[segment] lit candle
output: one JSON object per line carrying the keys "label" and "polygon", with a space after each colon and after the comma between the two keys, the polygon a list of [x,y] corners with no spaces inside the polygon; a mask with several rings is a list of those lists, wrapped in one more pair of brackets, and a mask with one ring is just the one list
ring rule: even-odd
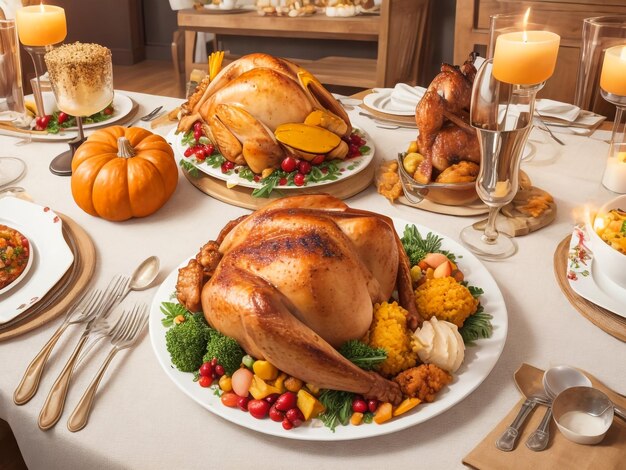
{"label": "lit candle", "polygon": [[65,39],[67,32],[65,13],[63,8],[56,6],[39,4],[39,5],[27,6],[16,11],[16,21],[19,38],[21,43],[26,46],[43,46],[56,44],[61,42]]}
{"label": "lit candle", "polygon": [[497,37],[493,61],[493,76],[500,81],[512,84],[529,85],[537,84],[546,80],[553,74],[557,58],[560,41],[560,35],[547,31],[525,31],[530,10],[528,9],[524,18],[523,31],[502,34]]}
{"label": "lit candle", "polygon": [[602,182],[605,187],[610,190],[619,193],[626,193],[626,151],[619,151],[614,156],[610,156],[607,160],[604,174]]}
{"label": "lit candle", "polygon": [[626,96],[626,45],[617,45],[606,50],[601,73],[600,83],[600,87],[606,92],[621,96]]}

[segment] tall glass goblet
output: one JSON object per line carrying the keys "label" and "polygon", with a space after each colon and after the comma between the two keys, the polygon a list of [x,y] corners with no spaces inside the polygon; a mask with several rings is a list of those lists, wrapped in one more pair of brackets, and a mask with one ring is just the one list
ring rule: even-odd
{"label": "tall glass goblet", "polygon": [[489,208],[489,213],[486,227],[482,233],[470,226],[462,230],[461,239],[471,251],[483,258],[494,260],[506,258],[517,252],[517,245],[513,239],[496,231],[496,218],[501,208],[512,201],[517,192],[519,184],[519,168],[528,136],[532,128],[532,121],[536,93],[542,88],[543,83],[535,85],[513,85],[498,81],[493,75],[493,59],[488,59],[480,68],[473,83],[470,117],[471,124],[477,131],[481,153],[480,171],[476,183],[477,192],[480,198]]}
{"label": "tall glass goblet", "polygon": [[55,174],[63,176],[71,175],[71,163],[74,152],[85,139],[82,124],[82,117],[94,114],[105,108],[112,102],[114,93],[111,54],[108,48],[95,44],[74,43],[60,46],[46,54],[45,59],[58,109],[71,116],[75,116],[78,129],[78,137],[69,142],[70,150],[59,155],[50,163],[50,171]]}

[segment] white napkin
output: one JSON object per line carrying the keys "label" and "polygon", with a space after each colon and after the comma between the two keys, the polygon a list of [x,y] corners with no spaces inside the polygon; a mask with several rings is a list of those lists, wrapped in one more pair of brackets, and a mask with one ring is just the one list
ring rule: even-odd
{"label": "white napkin", "polygon": [[389,108],[389,112],[397,111],[404,112],[414,112],[417,105],[425,93],[426,89],[422,87],[415,87],[402,83],[398,83],[393,89],[390,96]]}
{"label": "white napkin", "polygon": [[575,105],[547,99],[537,99],[535,107],[536,111],[543,117],[550,117],[573,123],[579,116],[581,109]]}

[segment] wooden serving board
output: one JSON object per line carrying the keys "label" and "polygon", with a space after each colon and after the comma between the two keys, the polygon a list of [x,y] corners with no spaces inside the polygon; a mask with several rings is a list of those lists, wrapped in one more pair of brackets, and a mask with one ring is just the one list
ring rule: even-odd
{"label": "wooden serving board", "polygon": [[198,176],[194,176],[184,169],[182,171],[186,178],[197,188],[203,192],[223,202],[248,209],[256,210],[266,205],[273,200],[290,195],[313,194],[325,193],[341,199],[346,199],[353,196],[367,188],[373,181],[375,169],[372,163],[368,167],[351,177],[322,186],[304,187],[296,189],[282,190],[275,190],[270,198],[256,198],[251,196],[253,189],[237,186],[227,189],[226,182],[198,171]]}
{"label": "wooden serving board", "polygon": [[[75,222],[70,218],[57,212],[68,230],[67,237],[72,237],[75,245],[74,257],[78,265],[74,277],[75,281],[66,287],[66,292],[47,308],[33,315],[28,315],[28,310],[22,314],[23,318],[9,326],[0,330],[0,342],[16,337],[39,327],[65,313],[67,309],[83,292],[90,282],[96,263],[96,254],[94,245],[88,234]],[[72,273],[71,267],[62,279],[39,302],[45,302],[47,296],[58,290]],[[72,242],[67,244],[71,246]]]}
{"label": "wooden serving board", "polygon": [[626,343],[626,318],[622,317],[607,310],[591,302],[574,292],[569,283],[567,277],[567,264],[571,235],[562,240],[558,245],[554,255],[553,262],[554,272],[560,288],[572,306],[582,315],[594,324],[604,331]]}

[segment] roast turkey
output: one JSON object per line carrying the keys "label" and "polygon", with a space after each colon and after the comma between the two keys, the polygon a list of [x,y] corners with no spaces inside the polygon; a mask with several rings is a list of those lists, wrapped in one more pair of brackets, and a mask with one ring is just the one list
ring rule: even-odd
{"label": "roast turkey", "polygon": [[280,199],[246,217],[234,221],[224,228],[216,242],[211,242],[180,272],[177,287],[178,300],[192,310],[202,309],[209,324],[224,334],[236,339],[246,352],[256,358],[267,360],[283,371],[321,388],[350,391],[371,398],[397,403],[402,397],[398,386],[375,373],[361,370],[335,350],[348,340],[363,338],[372,321],[374,303],[387,301],[397,289],[400,302],[408,311],[408,324],[414,329],[421,321],[415,307],[408,260],[390,219],[374,213],[350,208],[337,198],[324,195],[308,195]]}

